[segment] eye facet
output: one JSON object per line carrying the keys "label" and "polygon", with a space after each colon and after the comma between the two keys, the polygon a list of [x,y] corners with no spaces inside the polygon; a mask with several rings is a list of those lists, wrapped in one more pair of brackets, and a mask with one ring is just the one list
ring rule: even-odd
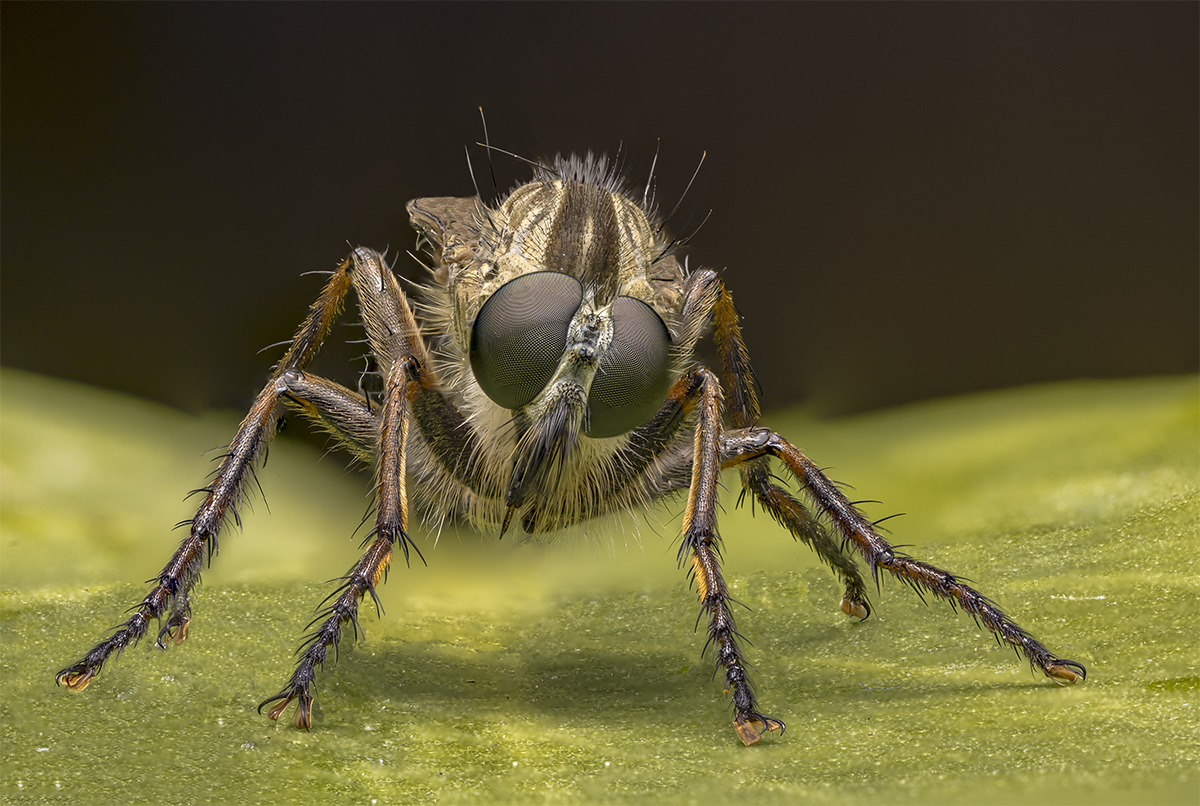
{"label": "eye facet", "polygon": [[669,384],[670,338],[666,325],[658,314],[647,304],[629,297],[618,297],[613,304],[614,333],[612,342],[600,363],[589,394],[589,425],[585,432],[589,437],[600,438],[620,435],[646,422],[660,407]]}
{"label": "eye facet", "polygon": [[582,303],[582,287],[574,277],[557,272],[536,272],[515,278],[494,292],[481,308],[472,327],[470,351],[470,361],[476,380],[491,400],[508,409],[517,409],[532,401],[551,379],[565,351],[569,324]]}

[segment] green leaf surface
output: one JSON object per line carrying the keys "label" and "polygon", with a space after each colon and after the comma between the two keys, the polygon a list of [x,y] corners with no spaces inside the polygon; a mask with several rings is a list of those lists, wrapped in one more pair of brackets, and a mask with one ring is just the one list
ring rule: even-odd
{"label": "green leaf surface", "polygon": [[55,687],[54,673],[80,657],[141,598],[182,535],[170,528],[193,513],[181,496],[204,483],[213,450],[233,435],[237,415],[193,417],[109,393],[4,369],[0,377],[0,794],[6,803],[1157,803],[1200,802],[1200,579],[1199,575],[1200,399],[1196,377],[1062,384],[959,398],[830,422],[790,410],[765,420],[847,484],[872,517],[907,513],[886,523],[893,541],[915,556],[968,577],[1055,652],[1088,665],[1085,684],[1057,687],[942,602],[923,602],[904,586],[884,578],[870,620],[855,624],[839,611],[840,588],[829,572],[767,517],[736,508],[737,475],[729,472],[722,525],[725,574],[733,590],[761,705],[789,730],[742,747],[695,621],[699,605],[675,559],[680,501],[543,545],[449,530],[413,535],[429,564],[395,565],[381,591],[384,617],[364,606],[365,637],[320,677],[315,730],[306,734],[257,714],[256,705],[282,687],[313,611],[357,555],[370,478],[284,434],[274,445],[255,492],[196,592],[190,640],[164,653],[147,641],[118,658],[82,694]]}

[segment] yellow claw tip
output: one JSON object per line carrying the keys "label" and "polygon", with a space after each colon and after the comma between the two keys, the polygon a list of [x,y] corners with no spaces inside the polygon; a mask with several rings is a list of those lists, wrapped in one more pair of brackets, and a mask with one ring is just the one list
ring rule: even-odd
{"label": "yellow claw tip", "polygon": [[56,678],[56,683],[64,686],[73,691],[83,691],[95,676],[93,671],[75,672],[76,673],[66,672],[60,673]]}
{"label": "yellow claw tip", "polygon": [[293,697],[289,697],[270,710],[267,715],[272,721],[277,721],[286,708],[289,706],[292,701]]}
{"label": "yellow claw tip", "polygon": [[177,630],[172,629],[168,634],[174,644],[178,645],[187,639],[190,619],[184,619],[179,625]]}
{"label": "yellow claw tip", "polygon": [[766,733],[783,729],[783,723],[766,717],[765,721],[758,719],[745,720],[738,718],[735,721],[735,729],[744,745],[749,746],[758,743]]}
{"label": "yellow claw tip", "polygon": [[312,728],[312,699],[303,695],[291,694],[270,710],[267,715],[272,721],[277,721],[291,704],[294,701],[298,700],[297,707],[293,722],[295,728],[307,731]]}
{"label": "yellow claw tip", "polygon": [[1070,667],[1060,665],[1050,667],[1047,671],[1047,675],[1057,684],[1063,686],[1072,685],[1083,679],[1082,675]]}
{"label": "yellow claw tip", "polygon": [[750,746],[758,742],[762,738],[762,733],[750,725],[745,723],[740,723],[735,725],[738,735],[745,746]]}
{"label": "yellow claw tip", "polygon": [[854,601],[845,596],[841,599],[840,608],[846,615],[857,618],[861,620],[865,620],[869,614],[866,608],[861,602]]}

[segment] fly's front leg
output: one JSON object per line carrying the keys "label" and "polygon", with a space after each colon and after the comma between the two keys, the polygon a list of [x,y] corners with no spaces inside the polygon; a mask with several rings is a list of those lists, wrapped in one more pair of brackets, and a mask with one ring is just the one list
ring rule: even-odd
{"label": "fly's front leg", "polygon": [[705,651],[710,645],[715,649],[717,669],[724,668],[726,688],[731,697],[736,731],[744,744],[751,745],[759,741],[765,732],[784,729],[783,722],[760,714],[738,642],[739,637],[730,608],[730,597],[721,573],[716,514],[719,493],[721,393],[717,378],[708,369],[698,368],[677,383],[671,394],[698,398],[691,481],[683,522],[683,538],[680,550],[680,564],[690,566],[690,574],[697,587],[703,613],[708,615],[709,625]]}
{"label": "fly's front leg", "polygon": [[[379,609],[376,587],[385,576],[397,543],[408,560],[411,543],[407,531],[407,503],[405,481],[405,450],[410,418],[407,397],[407,379],[416,359],[409,357],[400,361],[389,374],[382,411],[379,415],[376,470],[376,524],[370,536],[367,550],[326,601],[327,605],[309,626],[320,622],[320,626],[305,637],[299,653],[300,658],[289,682],[279,693],[260,704],[259,711],[270,703],[276,703],[267,714],[276,721],[293,701],[298,702],[294,723],[298,729],[311,729],[316,671],[324,665],[330,646],[336,655],[344,624],[350,623],[356,640],[361,632],[357,616],[360,599],[369,594]],[[310,405],[314,396],[322,401],[316,412],[343,426],[347,435],[362,434],[369,426],[362,419],[363,411],[356,412],[357,396],[332,384],[297,372],[284,377],[296,398]],[[305,392],[313,397],[300,398]]]}
{"label": "fly's front leg", "polygon": [[206,495],[194,517],[186,522],[190,532],[154,581],[154,587],[133,610],[133,615],[109,636],[94,647],[78,662],[58,672],[55,682],[74,690],[84,690],[110,657],[137,643],[145,634],[151,621],[160,621],[158,644],[163,647],[168,639],[176,643],[186,639],[191,615],[189,592],[199,580],[204,557],[217,555],[218,535],[227,515],[236,515],[234,507],[240,500],[247,477],[252,474],[255,461],[274,435],[281,378],[285,373],[305,367],[318,350],[336,319],[349,286],[353,260],[347,257],[335,272],[314,304],[272,376],[257,397],[222,459],[210,485],[200,490]]}
{"label": "fly's front leg", "polygon": [[361,631],[358,621],[359,600],[370,594],[378,609],[377,586],[384,578],[397,545],[408,560],[410,548],[416,551],[407,534],[408,505],[405,485],[407,437],[412,417],[412,399],[422,385],[432,388],[437,385],[416,321],[393,273],[378,253],[359,248],[354,254],[351,275],[372,351],[386,374],[383,406],[377,415],[371,413],[364,398],[328,381],[297,371],[283,374],[279,380],[290,398],[303,412],[318,421],[356,454],[373,458],[375,465],[375,498],[376,520],[365,553],[346,575],[311,625],[317,628],[303,638],[297,665],[286,687],[259,705],[259,710],[274,703],[267,715],[276,721],[294,700],[298,703],[294,721],[296,728],[310,729],[313,717],[314,686],[317,669],[323,667],[331,646],[336,656],[346,623],[351,625],[356,638]]}

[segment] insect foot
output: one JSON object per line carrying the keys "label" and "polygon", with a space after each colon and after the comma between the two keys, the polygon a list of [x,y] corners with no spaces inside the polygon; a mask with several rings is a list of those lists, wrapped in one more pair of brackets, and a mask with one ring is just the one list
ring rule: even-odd
{"label": "insect foot", "polygon": [[842,598],[840,605],[840,609],[847,615],[864,621],[869,615],[869,608],[864,601],[847,595]]}
{"label": "insect foot", "polygon": [[266,715],[271,719],[277,721],[293,701],[298,701],[297,708],[294,718],[294,724],[297,729],[310,730],[313,722],[312,716],[314,697],[309,692],[307,686],[292,684],[278,694],[262,702],[258,707],[259,714],[265,706],[271,703],[277,703]]}
{"label": "insect foot", "polygon": [[56,684],[65,686],[74,691],[83,691],[95,677],[98,672],[98,668],[89,668],[86,663],[81,662],[59,672],[56,676]]}
{"label": "insect foot", "polygon": [[1075,684],[1086,678],[1086,668],[1075,661],[1060,660],[1056,663],[1050,664],[1045,670],[1046,675],[1056,683],[1063,686]]}
{"label": "insect foot", "polygon": [[759,742],[767,732],[779,731],[781,736],[785,729],[783,722],[758,714],[747,718],[739,716],[735,718],[735,728],[740,739],[747,747]]}

